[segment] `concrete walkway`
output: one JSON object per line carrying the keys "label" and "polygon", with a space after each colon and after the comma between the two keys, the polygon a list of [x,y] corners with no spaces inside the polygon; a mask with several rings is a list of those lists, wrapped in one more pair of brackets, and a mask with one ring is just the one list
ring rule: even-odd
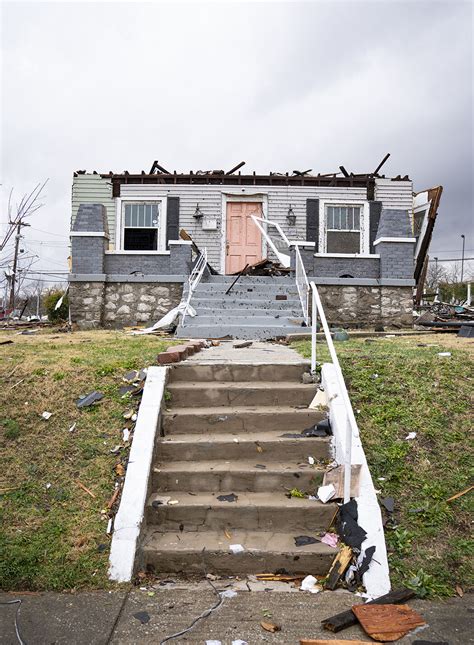
{"label": "concrete walkway", "polygon": [[[277,364],[304,365],[309,364],[309,361],[303,358],[298,352],[286,345],[275,343],[259,341],[219,341],[221,345],[204,350],[187,359],[185,363],[214,364]],[[251,342],[250,347],[238,348],[233,346],[244,342]]]}
{"label": "concrete walkway", "polygon": [[[111,643],[115,645],[157,645],[168,636],[188,627],[197,616],[215,604],[216,597],[209,585],[205,582],[158,586],[156,590],[104,591],[73,594],[0,594],[0,603],[20,597],[23,601],[19,616],[19,629],[26,645],[103,645]],[[300,638],[355,639],[372,642],[357,625],[336,635],[321,629],[320,623],[322,619],[349,608],[362,600],[346,592],[326,592],[315,595],[300,591],[278,592],[276,584],[271,591],[239,591],[235,597],[225,598],[221,606],[208,617],[198,622],[186,635],[168,642],[175,643],[204,643],[208,640],[219,640],[224,645],[230,645],[233,640],[242,639],[250,645],[257,643],[298,644]],[[436,602],[416,600],[408,603],[427,620],[428,626],[417,633],[396,641],[401,645],[428,643],[456,645],[469,645],[472,641],[472,595]],[[0,645],[14,645],[18,643],[14,628],[15,605],[0,607]],[[263,620],[279,624],[282,631],[275,633],[265,632],[259,624]],[[222,591],[228,581],[217,581],[216,585]],[[258,585],[250,583],[250,589],[258,589]],[[241,588],[247,585],[242,581]]]}

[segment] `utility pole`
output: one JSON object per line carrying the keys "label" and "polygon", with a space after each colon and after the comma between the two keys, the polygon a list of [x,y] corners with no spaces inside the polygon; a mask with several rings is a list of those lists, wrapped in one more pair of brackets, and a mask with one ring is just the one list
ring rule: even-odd
{"label": "utility pole", "polygon": [[462,249],[461,268],[461,283],[463,283],[464,271],[464,261],[465,241],[465,235],[463,234],[461,235],[462,241]]}
{"label": "utility pole", "polygon": [[20,219],[17,225],[17,232],[15,238],[15,246],[13,263],[11,281],[9,305],[12,314],[14,310],[15,296],[15,286],[17,274],[17,268],[18,260],[19,248],[21,237],[21,230],[22,226],[30,226],[29,224],[25,223]]}

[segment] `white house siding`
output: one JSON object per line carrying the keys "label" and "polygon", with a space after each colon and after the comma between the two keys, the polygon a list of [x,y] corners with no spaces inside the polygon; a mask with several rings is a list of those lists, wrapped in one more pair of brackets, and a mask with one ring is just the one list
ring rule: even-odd
{"label": "white house siding", "polygon": [[395,181],[388,179],[376,179],[375,194],[375,200],[383,203],[383,208],[387,209],[408,210],[411,219],[413,206],[413,185],[411,181]]}
{"label": "white house siding", "polygon": [[106,207],[110,238],[109,242],[110,248],[114,248],[115,238],[115,201],[112,197],[112,188],[110,180],[102,178],[100,175],[88,174],[84,174],[74,177],[72,189],[72,207],[71,230],[76,217],[80,203],[98,203],[102,204]]}
{"label": "white house siding", "polygon": [[[180,228],[185,228],[200,248],[207,247],[209,262],[219,271],[223,269],[221,253],[222,245],[222,215],[222,202],[222,195],[249,197],[259,195],[268,197],[268,219],[279,223],[290,240],[306,240],[306,200],[310,198],[340,200],[345,203],[353,199],[366,199],[366,188],[362,188],[293,186],[293,187],[252,186],[188,185],[169,185],[165,186],[155,185],[121,184],[121,199],[158,199],[167,195],[180,197]],[[206,231],[202,229],[202,224],[193,217],[198,202],[203,215],[216,216],[218,227],[217,231]],[[286,217],[290,203],[296,216],[296,227],[288,227]]]}

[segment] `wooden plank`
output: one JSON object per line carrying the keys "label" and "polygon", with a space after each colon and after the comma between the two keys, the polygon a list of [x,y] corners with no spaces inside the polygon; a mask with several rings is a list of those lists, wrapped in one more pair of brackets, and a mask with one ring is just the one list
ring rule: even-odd
{"label": "wooden plank", "polygon": [[365,632],[373,639],[380,642],[390,642],[398,640],[417,627],[422,626],[426,624],[422,617],[407,605],[358,605],[351,608]]}
{"label": "wooden plank", "polygon": [[328,580],[325,585],[325,589],[334,590],[340,578],[346,571],[352,559],[352,551],[350,547],[344,544],[334,559],[328,575]]}
{"label": "wooden plank", "polygon": [[[347,610],[323,620],[322,624],[325,629],[335,633],[354,625],[357,624],[357,620],[352,610]],[[396,604],[405,602],[415,596],[415,591],[404,588],[398,590],[392,591],[374,600],[368,602],[366,605],[383,604]]]}

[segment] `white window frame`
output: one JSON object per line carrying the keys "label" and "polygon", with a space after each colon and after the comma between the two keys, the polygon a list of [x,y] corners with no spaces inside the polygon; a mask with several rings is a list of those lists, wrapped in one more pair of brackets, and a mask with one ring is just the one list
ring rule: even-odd
{"label": "white window frame", "polygon": [[[170,254],[166,249],[167,204],[167,196],[153,197],[136,197],[116,198],[116,248],[115,253],[128,254],[144,254],[157,255]],[[124,213],[124,206],[128,203],[154,203],[158,204],[158,212],[159,218],[158,223],[157,250],[124,250],[124,224],[125,220]]]}
{"label": "white window frame", "polygon": [[[337,257],[359,257],[368,256],[372,257],[376,254],[370,253],[370,231],[369,204],[368,200],[352,199],[346,202],[340,199],[320,199],[319,206],[319,251],[316,255],[332,256]],[[338,253],[327,253],[327,206],[356,207],[360,207],[360,244],[359,253],[352,254]]]}

